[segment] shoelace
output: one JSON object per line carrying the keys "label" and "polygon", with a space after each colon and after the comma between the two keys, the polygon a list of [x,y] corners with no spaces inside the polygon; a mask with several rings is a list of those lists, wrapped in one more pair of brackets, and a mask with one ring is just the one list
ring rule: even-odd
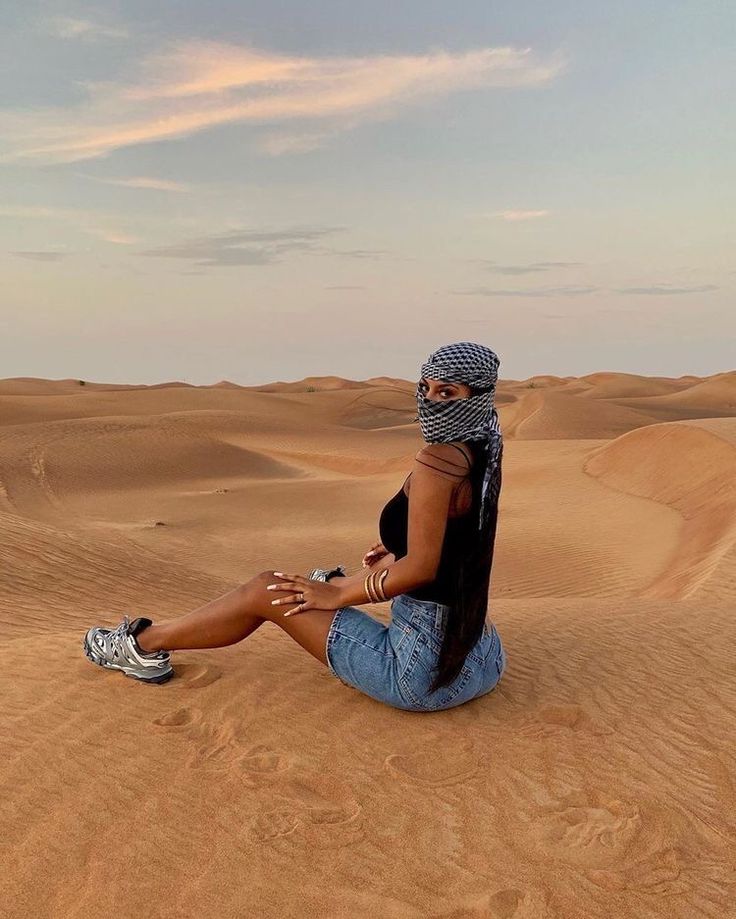
{"label": "shoelace", "polygon": [[129,620],[127,616],[124,616],[123,620],[120,625],[107,634],[107,638],[113,648],[121,643],[128,634]]}
{"label": "shoelace", "polygon": [[[129,626],[129,618],[125,615],[121,624],[107,634],[107,639],[113,648],[117,645],[120,645],[125,638],[130,637]],[[160,649],[151,659],[165,661],[169,659],[169,652]],[[148,651],[143,653],[148,655]]]}

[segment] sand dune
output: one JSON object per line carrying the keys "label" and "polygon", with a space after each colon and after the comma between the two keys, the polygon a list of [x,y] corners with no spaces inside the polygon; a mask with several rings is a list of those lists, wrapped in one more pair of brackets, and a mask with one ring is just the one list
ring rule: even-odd
{"label": "sand dune", "polygon": [[[506,439],[504,483],[489,609],[508,650],[509,668],[497,693],[446,712],[421,715],[390,709],[343,685],[273,625],[265,625],[239,646],[175,654],[176,678],[156,688],[93,668],[81,653],[81,634],[91,624],[116,624],[124,613],[164,619],[195,608],[266,568],[296,572],[342,562],[353,573],[376,534],[379,509],[399,487],[421,442],[411,380],[321,377],[249,388],[225,380],[203,388],[177,382],[147,386],[26,378],[0,380],[0,831],[5,847],[0,883],[0,915],[62,919],[85,916],[228,917],[409,917],[517,919],[726,919],[736,903],[736,763],[732,739],[736,713],[733,650],[736,633],[736,373],[672,379],[604,372],[577,378],[546,375],[500,382],[496,399]],[[365,607],[386,622],[390,605]]]}

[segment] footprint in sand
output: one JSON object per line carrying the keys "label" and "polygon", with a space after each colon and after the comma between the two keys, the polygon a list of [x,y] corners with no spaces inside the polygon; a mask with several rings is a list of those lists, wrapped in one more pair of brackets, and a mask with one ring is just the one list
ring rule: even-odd
{"label": "footprint in sand", "polygon": [[540,847],[551,856],[587,868],[620,868],[622,858],[630,849],[640,832],[642,823],[638,806],[612,798],[599,792],[576,791],[568,795],[555,806],[547,806],[539,813],[534,814],[532,830]]}
{"label": "footprint in sand", "polygon": [[191,768],[206,768],[228,771],[252,777],[282,772],[290,768],[290,759],[264,745],[243,745],[240,735],[240,729],[236,722],[226,720],[216,723],[210,723],[202,720],[202,711],[193,707],[184,706],[153,719],[153,724],[166,729],[183,731],[188,735],[191,751],[189,762]]}
{"label": "footprint in sand", "polygon": [[256,815],[248,826],[248,833],[251,838],[260,841],[278,841],[289,850],[294,845],[301,850],[305,845],[309,848],[336,848],[356,843],[363,838],[363,808],[353,793],[349,784],[333,777],[325,778],[315,775],[304,775],[292,777],[286,790],[289,799],[285,804]]}
{"label": "footprint in sand", "polygon": [[507,888],[491,893],[480,894],[469,898],[459,906],[455,906],[449,910],[431,914],[433,919],[548,919],[549,913],[543,897],[535,892],[527,892],[514,888]]}
{"label": "footprint in sand", "polygon": [[180,685],[187,688],[196,689],[201,689],[217,681],[222,675],[221,670],[213,665],[189,663],[190,664],[179,664],[175,669],[175,675],[172,681],[173,685]]}
{"label": "footprint in sand", "polygon": [[687,864],[675,848],[670,847],[653,852],[639,861],[620,870],[608,870],[590,869],[584,873],[592,883],[604,890],[617,891],[634,890],[653,895],[670,896],[690,892],[693,888],[693,880],[686,870]]}
{"label": "footprint in sand", "polygon": [[199,710],[184,707],[153,719],[153,723],[162,727],[171,727],[175,728],[188,726],[198,719],[200,715]]}
{"label": "footprint in sand", "polygon": [[453,747],[448,744],[442,735],[437,735],[424,744],[419,752],[401,753],[390,754],[384,761],[386,768],[391,772],[405,779],[433,787],[444,787],[466,782],[477,774],[483,763],[472,742],[461,741]]}
{"label": "footprint in sand", "polygon": [[607,725],[592,718],[581,706],[574,704],[557,703],[542,706],[531,716],[530,721],[520,729],[524,735],[538,737],[544,737],[559,733],[560,729],[578,733],[586,733],[595,736],[607,735],[613,733],[613,729]]}
{"label": "footprint in sand", "polygon": [[190,734],[192,745],[192,752],[188,762],[190,768],[226,772],[253,780],[259,777],[286,771],[292,767],[289,758],[263,745],[249,745],[243,741],[239,724],[230,720],[216,723],[201,722],[193,725]]}

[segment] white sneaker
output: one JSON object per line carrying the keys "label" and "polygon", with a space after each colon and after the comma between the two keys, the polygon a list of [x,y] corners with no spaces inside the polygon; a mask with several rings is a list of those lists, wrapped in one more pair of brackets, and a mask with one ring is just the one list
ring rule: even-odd
{"label": "white sneaker", "polygon": [[102,667],[120,670],[127,676],[150,683],[162,683],[167,681],[175,674],[170,662],[170,652],[166,651],[145,652],[139,646],[135,637],[139,632],[152,624],[152,620],[142,617],[136,618],[131,624],[125,615],[123,620],[116,628],[94,627],[90,628],[85,635],[83,643],[84,651],[89,660]]}

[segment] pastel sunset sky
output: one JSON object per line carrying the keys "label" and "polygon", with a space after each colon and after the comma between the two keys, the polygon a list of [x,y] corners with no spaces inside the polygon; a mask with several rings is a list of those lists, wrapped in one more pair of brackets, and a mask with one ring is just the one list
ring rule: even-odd
{"label": "pastel sunset sky", "polygon": [[7,0],[0,9],[0,375],[149,383],[176,379],[200,384],[226,379],[247,385],[331,374],[357,379],[384,374],[413,380],[430,351],[446,342],[473,340],[490,345],[501,358],[500,378],[523,379],[534,374],[576,375],[605,370],[661,375],[708,374],[734,368],[736,261],[734,156],[735,22],[730,4],[706,0],[460,0],[373,0],[369,3],[329,0],[74,3]]}

